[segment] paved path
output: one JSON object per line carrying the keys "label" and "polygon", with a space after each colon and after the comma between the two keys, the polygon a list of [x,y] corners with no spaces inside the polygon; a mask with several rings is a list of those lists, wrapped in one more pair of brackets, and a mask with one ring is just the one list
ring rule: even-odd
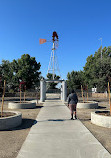
{"label": "paved path", "polygon": [[39,113],[39,114],[36,120],[37,120],[37,124],[34,125],[31,129],[19,153],[17,157],[18,158],[111,158],[111,156],[108,152],[98,141],[89,131],[79,120],[70,120],[70,113],[68,108],[59,100],[54,99],[56,100],[47,100],[44,104],[44,106]]}

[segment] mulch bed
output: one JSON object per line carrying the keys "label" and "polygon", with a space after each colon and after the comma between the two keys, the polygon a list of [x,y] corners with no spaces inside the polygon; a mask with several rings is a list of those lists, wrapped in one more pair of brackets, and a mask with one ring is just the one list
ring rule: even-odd
{"label": "mulch bed", "polygon": [[110,111],[98,111],[100,112],[96,112],[96,114],[106,116],[110,116],[111,118]]}
{"label": "mulch bed", "polygon": [[16,115],[15,113],[9,112],[4,112],[3,111],[2,116],[1,118],[1,113],[0,111],[0,115],[1,119],[3,117],[8,117]]}

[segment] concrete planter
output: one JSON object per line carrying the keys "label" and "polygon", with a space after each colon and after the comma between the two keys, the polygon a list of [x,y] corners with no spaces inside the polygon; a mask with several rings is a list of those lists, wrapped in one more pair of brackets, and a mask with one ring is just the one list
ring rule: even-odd
{"label": "concrete planter", "polygon": [[94,111],[96,112],[91,112],[91,122],[96,125],[104,127],[111,128],[111,116],[98,115],[100,114],[98,113],[104,113],[102,112],[107,113],[110,111]]}
{"label": "concrete planter", "polygon": [[22,121],[22,116],[21,112],[9,111],[5,111],[2,113],[9,113],[7,112],[11,113],[15,113],[14,114],[13,116],[3,117],[1,118],[0,116],[0,130],[5,130],[16,127],[20,125],[21,125]]}
{"label": "concrete planter", "polygon": [[11,109],[31,109],[36,107],[36,102],[32,102],[34,103],[30,102],[21,103],[19,102],[9,102],[8,104],[8,108]]}
{"label": "concrete planter", "polygon": [[81,103],[77,103],[77,108],[83,108],[90,109],[94,109],[98,108],[98,103],[93,101],[87,101],[89,102]]}

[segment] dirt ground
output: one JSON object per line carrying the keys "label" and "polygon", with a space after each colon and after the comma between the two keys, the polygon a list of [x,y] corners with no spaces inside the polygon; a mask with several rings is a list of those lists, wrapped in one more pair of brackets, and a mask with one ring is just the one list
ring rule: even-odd
{"label": "dirt ground", "polygon": [[[107,109],[109,110],[108,100],[106,99],[95,99],[93,100],[98,101],[99,107],[98,109],[77,109],[77,116],[79,120],[80,118],[80,120],[85,126],[94,136],[104,147],[105,148],[111,153],[111,129],[103,127],[98,126],[91,123],[91,113],[92,111],[101,110],[107,110]],[[92,100],[91,97],[90,100]]]}
{"label": "dirt ground", "polygon": [[[27,136],[29,132],[31,127],[35,122],[34,122],[41,108],[43,107],[42,104],[37,104],[36,108],[32,109],[25,109],[9,110],[11,111],[18,111],[22,112],[22,122],[21,126],[5,131],[0,131],[0,158],[16,158],[17,155],[21,147]],[[4,102],[4,110],[8,110],[10,109],[7,109],[9,100]]]}
{"label": "dirt ground", "polygon": [[[22,112],[22,119],[23,117],[22,125],[16,128],[14,128],[10,130],[4,131],[0,131],[0,158],[16,158],[17,155],[20,149],[28,134],[32,125],[35,123],[35,120],[40,110],[43,106],[42,104],[37,104],[36,108],[32,109],[23,109],[11,110],[14,111],[18,111]],[[91,112],[97,110],[109,110],[108,101],[107,99],[97,99],[91,98],[88,100],[93,100],[98,101],[99,105],[99,108],[97,109],[77,109],[77,116],[86,127],[107,150],[111,153],[111,129],[106,128],[97,126],[91,123]],[[7,108],[8,102],[14,99],[6,99],[4,103],[4,110],[10,110],[8,109]],[[81,101],[81,98],[79,98],[79,101]]]}

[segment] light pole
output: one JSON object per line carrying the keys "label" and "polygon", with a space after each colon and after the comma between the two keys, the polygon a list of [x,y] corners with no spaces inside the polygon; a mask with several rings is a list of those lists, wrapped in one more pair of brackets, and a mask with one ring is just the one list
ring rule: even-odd
{"label": "light pole", "polygon": [[101,61],[102,59],[102,38],[98,39],[101,40]]}

